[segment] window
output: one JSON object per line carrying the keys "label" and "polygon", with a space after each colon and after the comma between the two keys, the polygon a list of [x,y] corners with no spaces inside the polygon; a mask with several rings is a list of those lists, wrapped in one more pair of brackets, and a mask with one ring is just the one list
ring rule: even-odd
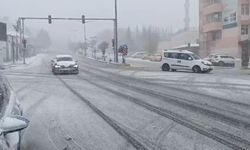
{"label": "window", "polygon": [[222,39],[222,32],[220,31],[215,31],[213,32],[212,33],[212,40],[214,41]]}
{"label": "window", "polygon": [[249,4],[242,4],[241,7],[241,15],[249,15],[249,10],[250,12],[249,8]]}
{"label": "window", "polygon": [[221,56],[221,58],[230,58],[227,56]]}
{"label": "window", "polygon": [[199,56],[195,54],[190,55],[194,58],[192,59],[199,60],[201,59],[200,56]]}
{"label": "window", "polygon": [[221,0],[206,0],[204,4],[204,7],[217,3],[221,3]]}
{"label": "window", "polygon": [[178,58],[178,54],[176,53],[168,53],[168,58],[172,58],[177,59]]}
{"label": "window", "polygon": [[168,58],[168,53],[164,53],[164,57]]}
{"label": "window", "polygon": [[247,25],[242,25],[241,28],[241,35],[248,35],[249,33],[249,26]]}
{"label": "window", "polygon": [[206,23],[219,22],[223,21],[222,20],[222,13],[220,12],[218,13],[214,13],[206,16]]}
{"label": "window", "polygon": [[180,54],[179,59],[185,60],[189,60],[188,59],[190,56],[187,54]]}

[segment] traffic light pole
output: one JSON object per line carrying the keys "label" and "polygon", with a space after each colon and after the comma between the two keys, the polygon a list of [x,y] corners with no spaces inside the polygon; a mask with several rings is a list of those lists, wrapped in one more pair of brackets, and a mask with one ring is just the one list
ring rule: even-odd
{"label": "traffic light pole", "polygon": [[[118,27],[117,10],[117,0],[115,0],[115,18],[84,18],[85,20],[90,21],[113,21],[114,23],[114,38],[115,42],[114,49],[114,61],[117,62],[118,62]],[[83,19],[81,18],[54,18],[49,15],[48,17],[30,17],[22,17],[18,18],[21,19],[22,25],[21,30],[22,28],[22,42],[24,39],[24,33],[25,35],[24,26],[24,20],[49,20],[49,23],[52,23],[52,20],[57,20],[80,21]],[[23,53],[24,63],[25,65],[25,49],[23,49]]]}
{"label": "traffic light pole", "polygon": [[21,26],[22,30],[21,33],[22,31],[22,41],[19,42],[22,42],[23,46],[22,49],[23,47],[23,64],[26,64],[26,54],[25,56],[26,50],[26,46],[24,42],[25,40],[25,23],[24,22],[25,18],[21,18],[22,28]]}
{"label": "traffic light pole", "polygon": [[115,57],[114,55],[115,60],[114,60],[117,64],[118,62],[118,21],[117,6],[117,0],[115,0],[115,13],[114,28],[114,32],[115,46],[115,53],[114,51]]}

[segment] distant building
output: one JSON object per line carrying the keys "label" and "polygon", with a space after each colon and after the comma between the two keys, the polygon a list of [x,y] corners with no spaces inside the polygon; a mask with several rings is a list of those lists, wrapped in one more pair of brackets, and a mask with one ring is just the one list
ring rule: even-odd
{"label": "distant building", "polygon": [[187,31],[184,30],[180,32],[176,33],[175,32],[175,36],[174,34],[171,39],[167,41],[163,41],[159,43],[158,50],[159,48],[158,52],[159,51],[166,49],[173,49],[179,47],[183,47],[185,44],[185,47],[188,47],[188,44],[194,45],[198,43],[199,35],[199,33],[197,29],[193,28],[194,29],[191,29]]}
{"label": "distant building", "polygon": [[185,10],[184,24],[185,24],[184,28],[177,32],[173,34],[173,35],[170,40],[165,41],[161,41],[158,46],[158,50],[159,52],[163,50],[168,49],[189,50],[195,53],[199,53],[199,44],[196,43],[198,43],[199,35],[199,30],[196,28],[190,28],[190,0],[185,0],[184,8]]}
{"label": "distant building", "polygon": [[237,57],[242,58],[244,64],[248,64],[249,59],[250,51],[249,53],[250,45],[250,35],[249,31],[250,23],[250,0],[200,0],[199,12],[200,16],[200,23],[199,21],[200,27],[199,32],[200,54],[204,57],[210,54],[217,53],[224,54],[228,54]]}

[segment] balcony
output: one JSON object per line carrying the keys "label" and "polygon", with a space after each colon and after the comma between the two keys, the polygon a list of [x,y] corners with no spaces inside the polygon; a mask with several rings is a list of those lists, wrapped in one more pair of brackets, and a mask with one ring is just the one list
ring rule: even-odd
{"label": "balcony", "polygon": [[203,8],[203,15],[207,15],[212,13],[221,12],[223,11],[223,4],[218,2],[219,3],[214,3],[207,6]]}
{"label": "balcony", "polygon": [[240,19],[242,25],[246,25],[250,24],[250,15],[242,15],[241,14]]}
{"label": "balcony", "polygon": [[245,42],[250,41],[250,34],[245,34],[247,35],[241,35],[240,38],[240,42]]}
{"label": "balcony", "polygon": [[223,24],[220,20],[220,22],[212,22],[204,25],[203,28],[203,32],[209,32],[214,31],[223,30]]}

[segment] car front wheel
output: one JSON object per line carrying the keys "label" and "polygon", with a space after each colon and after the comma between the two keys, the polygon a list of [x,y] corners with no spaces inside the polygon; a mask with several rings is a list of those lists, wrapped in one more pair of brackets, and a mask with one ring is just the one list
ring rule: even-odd
{"label": "car front wheel", "polygon": [[163,64],[162,67],[162,71],[169,71],[170,69],[169,65],[167,64]]}
{"label": "car front wheel", "polygon": [[219,66],[225,66],[225,63],[222,61],[220,61],[219,64]]}
{"label": "car front wheel", "polygon": [[192,70],[193,70],[194,73],[200,73],[201,72],[201,68],[198,66],[194,66]]}

